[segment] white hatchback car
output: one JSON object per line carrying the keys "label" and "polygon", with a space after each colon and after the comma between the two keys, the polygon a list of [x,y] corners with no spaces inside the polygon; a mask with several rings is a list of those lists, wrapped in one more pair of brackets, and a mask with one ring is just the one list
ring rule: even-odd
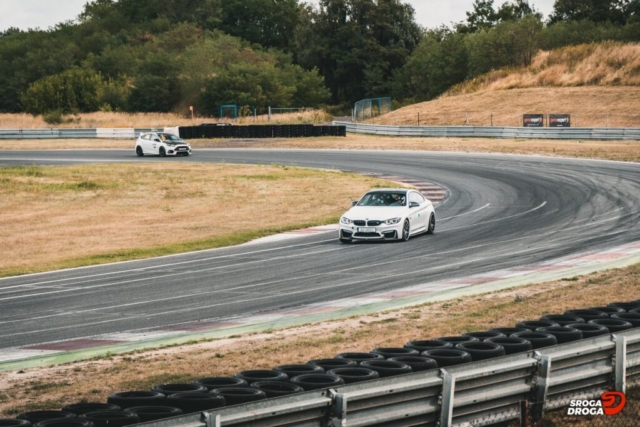
{"label": "white hatchback car", "polygon": [[159,132],[142,133],[137,139],[135,148],[137,156],[152,155],[160,155],[162,158],[168,155],[175,156],[183,155],[187,156],[192,153],[191,146],[186,142],[174,134]]}
{"label": "white hatchback car", "polygon": [[348,243],[354,240],[402,240],[407,241],[412,236],[422,233],[432,234],[435,230],[436,218],[433,203],[418,192],[417,190],[393,189],[377,189],[369,191],[357,202],[352,203],[353,207],[341,217],[339,225],[339,238],[341,242]]}

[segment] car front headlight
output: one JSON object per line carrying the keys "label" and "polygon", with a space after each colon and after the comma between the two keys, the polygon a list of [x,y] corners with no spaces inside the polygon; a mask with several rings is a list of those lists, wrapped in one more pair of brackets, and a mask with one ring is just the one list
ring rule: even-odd
{"label": "car front headlight", "polygon": [[398,224],[401,220],[401,218],[397,217],[399,218],[394,218],[386,220],[385,223],[385,224],[390,225]]}
{"label": "car front headlight", "polygon": [[346,217],[342,217],[340,221],[343,225],[344,224],[348,225],[353,223],[353,221]]}

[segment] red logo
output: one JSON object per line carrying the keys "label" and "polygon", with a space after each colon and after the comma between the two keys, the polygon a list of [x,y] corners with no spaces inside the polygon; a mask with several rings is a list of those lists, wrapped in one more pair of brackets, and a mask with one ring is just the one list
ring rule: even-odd
{"label": "red logo", "polygon": [[622,411],[626,403],[626,398],[624,393],[616,391],[609,391],[604,393],[601,397],[604,409],[605,414],[609,416],[617,414]]}

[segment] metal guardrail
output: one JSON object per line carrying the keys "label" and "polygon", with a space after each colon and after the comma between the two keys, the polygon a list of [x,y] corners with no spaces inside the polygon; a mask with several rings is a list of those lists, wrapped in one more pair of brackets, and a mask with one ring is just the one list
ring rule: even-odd
{"label": "metal guardrail", "polygon": [[346,126],[347,132],[364,134],[394,136],[429,137],[491,138],[549,139],[590,140],[629,140],[636,141],[640,140],[640,128],[540,128],[506,127],[456,126],[394,126],[343,122],[333,121],[334,125]]}
{"label": "metal guardrail", "polygon": [[512,420],[540,420],[545,411],[568,406],[571,399],[590,399],[600,397],[603,392],[613,389],[624,392],[627,384],[640,383],[640,327],[611,335],[606,335],[524,353],[457,366],[342,386],[331,389],[304,393],[141,424],[145,426],[164,427],[213,427],[236,426],[265,427],[283,426],[292,427],[398,427],[421,425],[431,427],[472,426],[486,426]]}
{"label": "metal guardrail", "polygon": [[163,129],[103,128],[58,128],[53,128],[49,129],[0,129],[0,139],[92,139],[96,138],[113,139],[136,139],[141,133],[155,131],[163,131]]}

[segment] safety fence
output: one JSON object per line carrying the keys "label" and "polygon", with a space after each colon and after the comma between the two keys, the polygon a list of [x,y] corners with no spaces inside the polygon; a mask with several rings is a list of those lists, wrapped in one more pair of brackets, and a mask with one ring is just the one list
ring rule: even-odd
{"label": "safety fence", "polygon": [[[576,401],[597,400],[608,390],[624,391],[630,386],[640,382],[640,328],[619,332],[499,358],[336,387],[326,390],[309,392],[224,408],[141,424],[159,427],[284,426],[293,427],[355,427],[374,426],[378,427],[427,426],[485,426],[514,421],[516,425],[542,425],[545,412],[552,411],[564,418]],[[639,406],[630,401],[630,409]],[[637,414],[631,414],[632,419],[637,420]],[[608,417],[612,423],[617,416]],[[605,416],[595,415],[603,421]]]}
{"label": "safety fence", "polygon": [[395,126],[337,122],[332,124],[345,126],[347,132],[363,134],[393,136],[422,137],[448,137],[471,138],[494,138],[547,139],[590,140],[631,140],[636,141],[640,140],[640,128],[535,128],[513,127],[453,126]]}
{"label": "safety fence", "polygon": [[179,127],[180,137],[184,139],[207,138],[291,138],[333,136],[346,136],[346,127],[342,125],[332,126],[300,125],[243,125],[237,126],[214,125],[210,126],[203,126]]}
{"label": "safety fence", "polygon": [[103,139],[132,139],[136,138],[142,133],[154,131],[165,131],[161,128],[157,129],[153,129],[115,128],[58,128],[60,129],[52,128],[48,129],[0,129],[0,139],[92,139],[96,138]]}

